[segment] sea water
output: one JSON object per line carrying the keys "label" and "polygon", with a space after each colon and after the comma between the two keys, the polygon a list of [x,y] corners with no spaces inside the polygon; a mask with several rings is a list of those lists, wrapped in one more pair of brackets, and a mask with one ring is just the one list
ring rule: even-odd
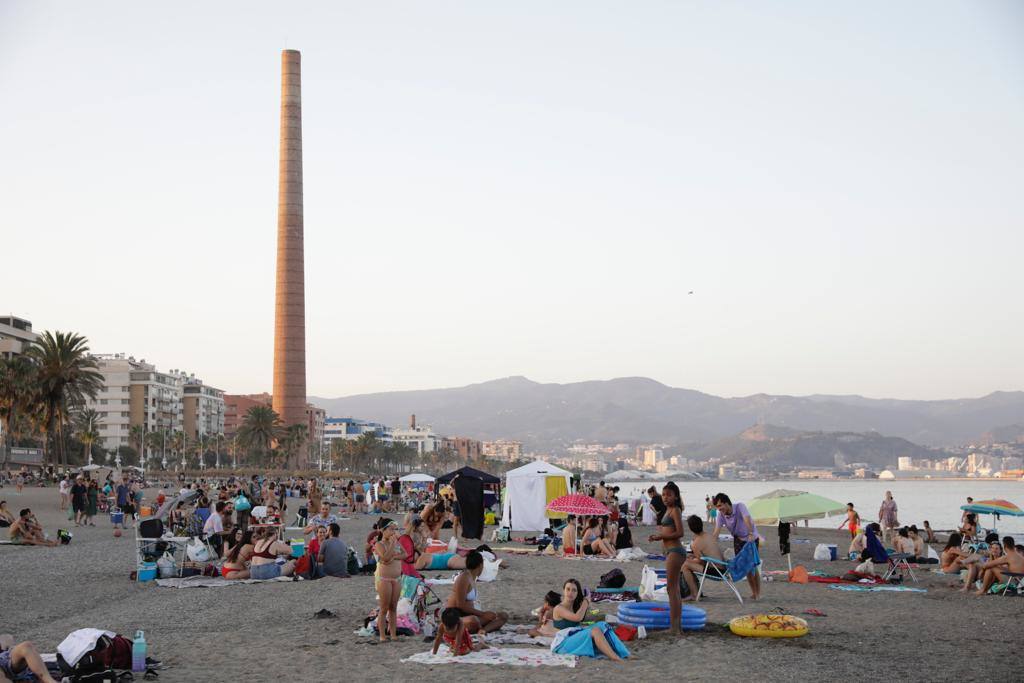
{"label": "sea water", "polygon": [[[877,521],[880,506],[887,490],[891,491],[898,507],[898,519],[902,526],[916,524],[920,530],[927,519],[934,530],[950,530],[959,526],[962,513],[960,506],[966,504],[966,497],[971,496],[976,501],[988,499],[1003,499],[1024,508],[1024,482],[1017,480],[973,479],[937,480],[820,480],[794,479],[763,481],[677,481],[685,504],[685,513],[705,517],[705,496],[725,492],[732,501],[750,503],[753,498],[777,489],[804,491],[826,497],[844,504],[852,502],[864,522]],[[608,484],[620,487],[620,500],[636,497],[652,485],[660,491],[665,481],[647,482],[616,482]],[[1020,538],[1024,533],[1024,517],[1003,517],[994,523],[997,530]],[[810,526],[818,528],[837,528],[845,517],[840,515],[825,519],[810,520]],[[980,515],[980,525],[987,529],[993,526],[992,515]]]}

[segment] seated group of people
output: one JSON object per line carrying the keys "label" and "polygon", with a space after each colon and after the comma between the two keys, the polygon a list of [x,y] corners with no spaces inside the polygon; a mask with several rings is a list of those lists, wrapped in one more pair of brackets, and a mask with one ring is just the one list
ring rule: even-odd
{"label": "seated group of people", "polygon": [[633,546],[632,536],[627,520],[621,516],[617,521],[612,521],[610,515],[577,517],[569,514],[562,530],[561,542],[564,554],[573,556],[577,551],[577,540],[579,540],[581,554],[609,558],[615,558],[619,550]]}
{"label": "seated group of people", "polygon": [[1024,547],[1017,545],[1012,536],[1005,536],[1000,543],[999,535],[993,532],[987,535],[984,543],[965,546],[965,539],[959,532],[953,532],[941,554],[940,566],[943,573],[956,573],[967,570],[961,591],[967,592],[973,588],[977,588],[976,595],[985,595],[995,583],[1002,583],[1007,579],[1003,572],[1024,573]]}

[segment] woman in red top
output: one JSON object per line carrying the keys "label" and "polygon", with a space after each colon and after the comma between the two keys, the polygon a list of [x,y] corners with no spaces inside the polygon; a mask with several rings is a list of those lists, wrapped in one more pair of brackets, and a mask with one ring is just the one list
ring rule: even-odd
{"label": "woman in red top", "polygon": [[409,516],[406,521],[404,533],[399,537],[398,541],[405,553],[402,563],[402,574],[417,578],[423,577],[415,567],[416,558],[422,553],[426,543],[421,531],[423,520],[418,516]]}

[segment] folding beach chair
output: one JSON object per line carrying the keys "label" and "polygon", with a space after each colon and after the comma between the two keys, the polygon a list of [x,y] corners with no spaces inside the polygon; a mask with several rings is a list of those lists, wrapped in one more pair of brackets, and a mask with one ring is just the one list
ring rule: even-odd
{"label": "folding beach chair", "polygon": [[700,560],[705,563],[704,568],[700,575],[700,580],[697,593],[695,600],[699,601],[702,595],[702,590],[705,580],[718,581],[722,582],[730,588],[741,604],[743,604],[743,600],[738,590],[729,575],[727,562],[706,556],[701,556]]}
{"label": "folding beach chair", "polygon": [[898,572],[902,575],[905,570],[910,576],[913,581],[918,582],[908,561],[908,560],[914,556],[906,553],[895,553],[891,554],[887,553],[887,557],[889,565],[887,572],[883,577],[883,580],[887,581],[891,578]]}
{"label": "folding beach chair", "polygon": [[1010,589],[1013,588],[1016,594],[1019,595],[1024,594],[1024,573],[1020,573],[1005,571],[1001,572],[1006,579],[1006,585],[1000,594],[1005,596]]}

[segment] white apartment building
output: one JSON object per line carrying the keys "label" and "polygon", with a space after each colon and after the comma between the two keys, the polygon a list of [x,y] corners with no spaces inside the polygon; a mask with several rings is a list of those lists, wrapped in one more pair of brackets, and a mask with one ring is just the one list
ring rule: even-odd
{"label": "white apartment building", "polygon": [[663,459],[663,451],[660,449],[655,449],[645,449],[643,452],[643,466],[648,469],[654,469],[659,461]]}
{"label": "white apartment building", "polygon": [[182,417],[183,431],[192,439],[219,435],[224,433],[225,404],[223,391],[204,384],[193,376],[189,376],[184,381],[182,388]]}
{"label": "white apartment building", "polygon": [[32,326],[30,321],[10,315],[6,316],[0,316],[0,357],[9,359],[24,352],[27,347],[39,336],[32,331]]}
{"label": "white apartment building", "polygon": [[420,426],[416,424],[416,415],[411,415],[409,428],[397,428],[392,430],[391,434],[395,443],[403,443],[414,449],[421,455],[437,451],[440,445],[441,438],[435,433],[430,425]]}

